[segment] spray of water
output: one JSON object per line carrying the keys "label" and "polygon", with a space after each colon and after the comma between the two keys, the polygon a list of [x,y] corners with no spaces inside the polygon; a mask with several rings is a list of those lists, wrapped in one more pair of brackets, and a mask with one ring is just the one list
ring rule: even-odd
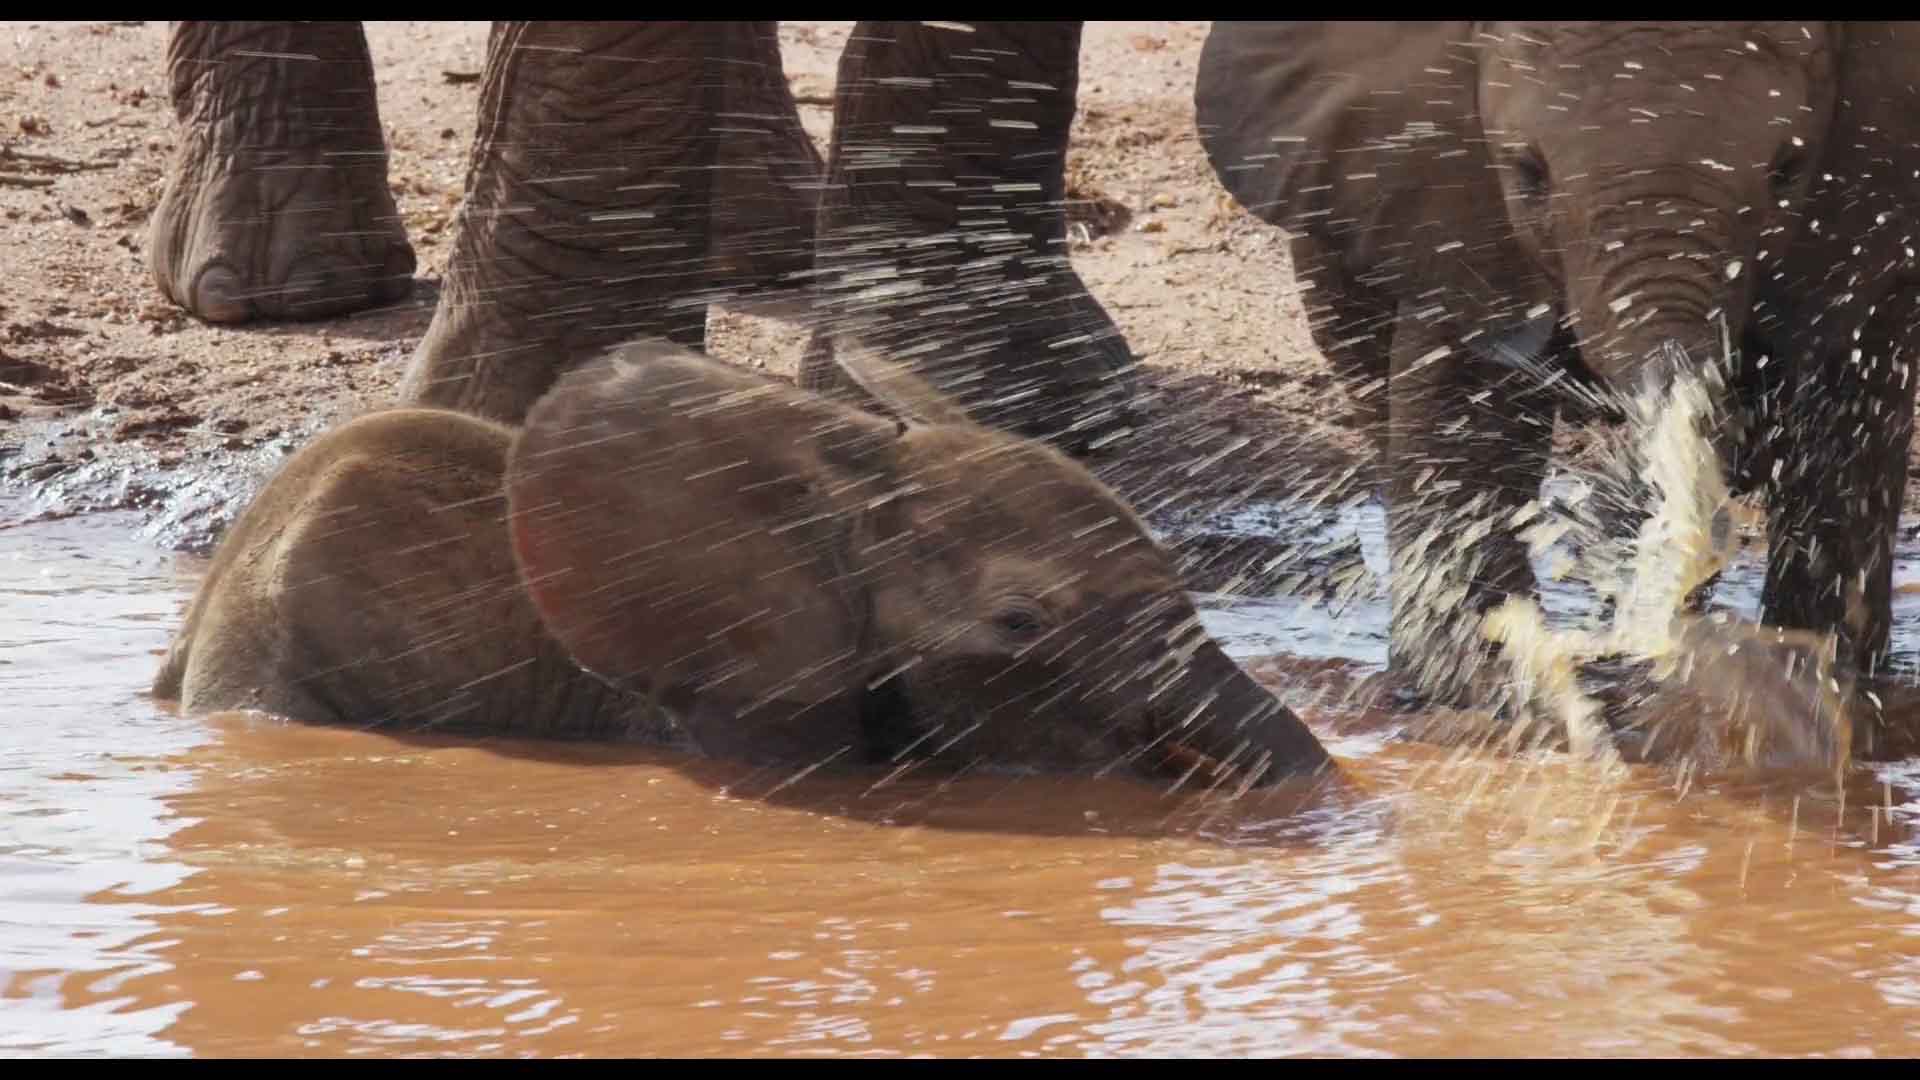
{"label": "spray of water", "polygon": [[1547,513],[1526,535],[1538,553],[1569,530],[1583,534],[1579,557],[1563,569],[1588,581],[1611,617],[1585,629],[1553,630],[1531,600],[1511,600],[1485,617],[1481,633],[1500,646],[1519,693],[1562,732],[1570,751],[1605,760],[1615,755],[1603,703],[1580,687],[1581,666],[1603,658],[1639,664],[1641,690],[1620,722],[1642,757],[1673,762],[1689,768],[1844,766],[1849,751],[1848,692],[1835,671],[1835,637],[1767,627],[1718,612],[1704,615],[1688,610],[1688,598],[1718,575],[1737,553],[1739,534],[1761,524],[1757,511],[1733,498],[1723,478],[1719,454],[1705,433],[1712,427],[1716,380],[1712,372],[1702,375],[1680,355],[1662,358],[1680,372],[1665,387],[1648,387],[1627,406],[1631,436],[1603,459],[1588,490],[1644,493],[1643,520],[1631,536],[1595,535],[1595,514],[1556,519]]}

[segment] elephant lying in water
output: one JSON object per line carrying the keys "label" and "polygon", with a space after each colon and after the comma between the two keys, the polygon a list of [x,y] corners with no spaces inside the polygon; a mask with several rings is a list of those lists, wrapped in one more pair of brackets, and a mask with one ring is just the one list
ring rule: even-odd
{"label": "elephant lying in water", "polygon": [[871,760],[906,756],[1057,768],[1163,764],[1171,751],[1215,763],[1203,783],[1249,783],[1321,768],[1329,761],[1313,734],[1208,638],[1166,555],[1123,502],[1057,450],[965,422],[956,406],[866,352],[846,361],[864,386],[909,420],[889,421],[652,338],[617,350],[562,378],[517,431],[459,413],[408,409],[369,414],[326,434],[287,462],[224,539],[154,687],[194,711],[256,707],[304,721],[561,736],[644,735],[719,755],[806,764],[846,754]]}
{"label": "elephant lying in water", "polygon": [[[1920,28],[1908,22],[1778,23],[1301,22],[1216,24],[1204,49],[1195,96],[1203,142],[1223,184],[1252,212],[1288,230],[1317,343],[1369,406],[1390,476],[1394,664],[1435,697],[1460,696],[1476,669],[1474,621],[1512,596],[1531,597],[1537,585],[1519,532],[1544,477],[1556,410],[1594,411],[1691,373],[1721,384],[1716,431],[1725,472],[1768,496],[1771,542],[1762,621],[1837,636],[1841,669],[1871,675],[1890,645],[1892,553],[1906,480],[1920,335],[1914,228],[1920,181]],[[1494,523],[1493,531],[1457,560],[1425,558],[1468,530],[1466,518]],[[1870,752],[1889,734],[1868,723],[1854,744]],[[1722,327],[1739,363],[1721,372]]]}

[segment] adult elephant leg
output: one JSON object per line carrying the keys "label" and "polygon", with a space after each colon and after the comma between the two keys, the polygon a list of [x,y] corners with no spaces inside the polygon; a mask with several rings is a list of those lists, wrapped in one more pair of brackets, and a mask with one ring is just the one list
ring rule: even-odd
{"label": "adult elephant leg", "polygon": [[1434,705],[1488,705],[1489,680],[1501,675],[1486,666],[1494,647],[1481,636],[1482,615],[1511,597],[1533,598],[1537,585],[1524,543],[1515,534],[1512,518],[1522,506],[1540,495],[1555,419],[1528,375],[1491,364],[1459,345],[1451,324],[1428,323],[1414,304],[1401,305],[1392,341],[1387,442],[1392,613],[1388,662],[1397,680]]}
{"label": "adult elephant leg", "polygon": [[708,304],[753,294],[801,289],[811,262],[813,199],[823,164],[804,132],[783,74],[774,22],[510,22],[498,26],[490,38],[478,124],[447,277],[436,312],[401,389],[401,399],[516,423],[565,370],[619,341],[648,332],[700,346]]}
{"label": "adult elephant leg", "polygon": [[1765,493],[1770,485],[1774,461],[1784,443],[1783,438],[1793,399],[1792,364],[1762,336],[1749,331],[1743,338],[1732,377],[1729,398],[1735,424],[1728,473],[1729,486],[1736,494]]}
{"label": "adult elephant leg", "polygon": [[1376,460],[1370,462],[1376,482],[1388,451],[1389,378],[1397,308],[1392,299],[1329,266],[1338,256],[1325,251],[1311,236],[1294,237],[1290,246],[1296,279],[1304,290],[1302,296],[1309,332],[1354,406],[1357,420],[1363,428]]}
{"label": "adult elephant leg", "polygon": [[[1765,624],[1837,632],[1840,667],[1871,677],[1884,662],[1890,643],[1893,557],[1906,482],[1920,350],[1920,294],[1909,291],[1879,302],[1855,339],[1821,343],[1815,360],[1801,376],[1784,426],[1786,445],[1774,495],[1768,573],[1761,600]],[[1869,757],[1915,748],[1915,731],[1885,729],[1876,711],[1864,711],[1855,732],[1855,751]]]}
{"label": "adult elephant leg", "polygon": [[831,363],[830,335],[847,332],[908,360],[924,358],[919,370],[984,422],[1082,450],[1130,421],[1133,357],[1116,325],[1069,264],[1066,249],[1064,164],[1077,87],[1081,24],[1029,22],[861,22],[840,60],[827,184],[822,190],[817,261],[821,325],[800,376],[803,387],[845,392],[848,384]]}
{"label": "adult elephant leg", "polygon": [[179,126],[178,141],[150,227],[149,266],[163,294],[203,319],[218,323],[324,317],[397,300],[409,294],[416,261],[392,198],[370,54],[358,22],[232,22],[172,23],[167,52],[169,92]]}

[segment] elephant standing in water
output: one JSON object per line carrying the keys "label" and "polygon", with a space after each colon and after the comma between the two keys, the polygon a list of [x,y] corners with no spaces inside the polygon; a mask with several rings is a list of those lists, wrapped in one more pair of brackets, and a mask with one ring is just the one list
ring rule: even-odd
{"label": "elephant standing in water", "polygon": [[[1480,613],[1537,587],[1515,515],[1540,493],[1557,408],[1601,405],[1718,365],[1724,326],[1740,360],[1722,373],[1716,440],[1735,486],[1761,487],[1772,509],[1763,621],[1837,635],[1842,669],[1871,674],[1889,648],[1892,556],[1905,482],[1916,383],[1915,210],[1920,194],[1920,25],[1899,22],[1655,23],[1298,22],[1216,24],[1204,48],[1195,98],[1203,143],[1222,182],[1249,210],[1289,232],[1317,343],[1368,404],[1390,475],[1394,664],[1435,697],[1466,692]],[[1465,517],[1496,523],[1493,532],[1457,560],[1422,558],[1462,534]],[[1871,751],[1876,734],[1869,722],[1854,746]]]}
{"label": "elephant standing in water", "polygon": [[[983,421],[1080,449],[1127,424],[1133,359],[1116,326],[1070,267],[1065,253],[1064,158],[1076,98],[1080,23],[858,23],[840,62],[830,154],[825,165],[803,131],[783,73],[774,22],[499,22],[491,28],[475,133],[446,283],[401,392],[404,401],[516,423],[560,374],[618,342],[648,332],[699,347],[708,304],[729,299],[810,300],[820,329],[802,375],[802,385],[858,395],[830,361],[830,336],[849,332],[879,348],[954,359],[922,371]],[[357,22],[183,22],[172,26],[167,66],[182,137],[152,223],[151,269],[165,294],[208,321],[321,317],[394,300],[408,294],[415,262],[389,190],[371,57]]]}
{"label": "elephant standing in water", "polygon": [[1312,733],[1209,638],[1168,557],[1124,503],[1066,455],[1033,441],[980,427],[919,380],[855,348],[841,358],[902,421],[894,422],[653,338],[627,345],[564,374],[518,429],[449,410],[401,409],[370,414],[331,431],[290,459],[224,538],[154,686],[192,711],[256,707],[311,722],[574,737],[635,733],[721,756],[790,764],[928,759],[1056,769],[1161,768],[1184,755],[1195,785],[1241,787],[1325,768],[1329,760]]}

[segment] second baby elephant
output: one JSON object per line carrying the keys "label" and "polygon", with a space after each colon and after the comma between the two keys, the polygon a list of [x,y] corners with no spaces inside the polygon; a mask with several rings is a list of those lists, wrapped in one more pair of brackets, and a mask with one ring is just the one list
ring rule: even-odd
{"label": "second baby elephant", "polygon": [[155,685],[194,711],[254,707],[306,721],[554,736],[637,735],[769,763],[923,758],[1051,769],[1213,762],[1200,782],[1236,786],[1319,769],[1329,760],[1311,732],[1210,640],[1166,555],[1122,501],[1057,450],[965,422],[956,405],[868,353],[842,348],[843,364],[905,420],[886,420],[652,338],[611,352],[563,377],[516,430],[464,414],[412,408],[370,414],[332,431],[287,462],[223,541]]}
{"label": "second baby elephant", "polygon": [[[1772,513],[1763,621],[1837,636],[1842,668],[1870,674],[1890,643],[1892,552],[1906,477],[1920,327],[1914,236],[1920,177],[1920,33],[1912,23],[1790,21],[1778,23],[1289,22],[1216,24],[1204,49],[1195,99],[1204,145],[1224,184],[1246,208],[1289,231],[1317,343],[1372,408],[1390,467],[1395,659],[1431,693],[1457,693],[1472,664],[1440,643],[1465,643],[1479,614],[1536,586],[1519,530],[1541,488],[1557,409],[1591,413],[1694,373],[1720,386],[1712,431],[1735,485],[1764,488]],[[1466,551],[1460,539],[1482,534],[1461,519],[1490,523],[1493,531]]]}

